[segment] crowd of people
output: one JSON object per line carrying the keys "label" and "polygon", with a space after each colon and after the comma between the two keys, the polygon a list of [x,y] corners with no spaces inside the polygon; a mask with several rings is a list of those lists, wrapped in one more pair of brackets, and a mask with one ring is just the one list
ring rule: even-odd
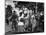
{"label": "crowd of people", "polygon": [[[6,18],[6,21],[8,25],[11,24],[12,31],[15,31],[15,32],[34,32],[36,30],[35,28],[38,28],[39,25],[41,23],[41,25],[40,26],[42,26],[43,23],[44,23],[44,14],[43,14],[43,11],[39,12],[35,9],[35,6],[34,7],[35,10],[32,10],[31,8],[33,8],[33,7],[30,7],[30,9],[27,8],[26,6],[23,5],[22,8],[21,5],[19,5],[21,8],[18,7],[16,7],[17,5],[13,4],[11,7],[10,5],[7,5],[7,8],[6,8],[6,15],[8,18]],[[42,18],[43,20],[40,20]],[[41,32],[41,29],[40,29]],[[42,17],[43,17],[43,18]],[[11,23],[10,22],[11,22]],[[42,22],[43,22],[43,23]],[[37,32],[37,31],[36,32]]]}

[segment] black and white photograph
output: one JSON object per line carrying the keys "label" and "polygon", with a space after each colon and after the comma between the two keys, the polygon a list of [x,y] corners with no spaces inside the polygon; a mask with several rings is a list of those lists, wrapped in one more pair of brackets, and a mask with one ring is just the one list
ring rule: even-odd
{"label": "black and white photograph", "polygon": [[38,33],[42,32],[40,33],[44,32],[44,3],[42,2],[37,2],[25,1],[15,1],[11,0],[13,1],[9,0],[5,0],[5,34],[19,34],[32,33]]}

